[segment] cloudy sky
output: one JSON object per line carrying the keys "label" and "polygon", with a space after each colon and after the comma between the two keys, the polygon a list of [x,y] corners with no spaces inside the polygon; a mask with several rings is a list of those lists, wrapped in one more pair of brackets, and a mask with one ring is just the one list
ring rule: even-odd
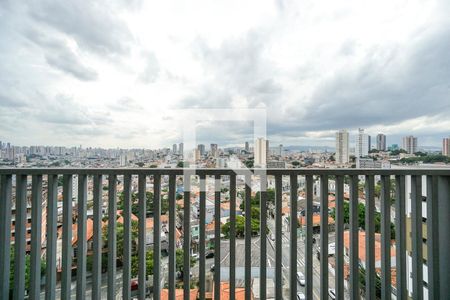
{"label": "cloudy sky", "polygon": [[[421,145],[439,145],[443,136],[450,136],[450,5],[448,0],[432,1],[425,0],[333,1],[315,0],[287,1],[125,1],[30,1],[3,1],[0,5],[0,139],[18,145],[36,144],[155,148],[181,141],[185,108],[224,109],[265,108],[267,113],[267,135],[272,142],[287,145],[333,145],[335,131],[344,127],[354,133],[360,126],[373,135],[382,132],[388,135],[388,143],[399,143],[401,135],[416,134]],[[240,144],[252,138],[252,122],[206,120],[197,124],[198,141],[205,143],[216,142],[222,145]]]}

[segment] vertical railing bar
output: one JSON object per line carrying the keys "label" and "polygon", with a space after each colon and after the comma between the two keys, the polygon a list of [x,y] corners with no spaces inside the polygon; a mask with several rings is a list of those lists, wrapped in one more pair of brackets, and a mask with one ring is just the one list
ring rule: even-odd
{"label": "vertical railing bar", "polygon": [[320,180],[320,284],[320,299],[327,299],[328,297],[328,238],[328,228],[329,224],[328,219],[328,175],[321,175]]}
{"label": "vertical railing bar", "polygon": [[124,233],[123,258],[122,295],[124,299],[131,299],[131,288],[130,284],[131,278],[131,238],[132,234],[131,229],[131,202],[132,196],[131,185],[132,175],[128,174],[124,176],[123,181],[124,191],[123,189],[124,201],[123,205]]}
{"label": "vertical railing bar", "polygon": [[439,212],[438,205],[438,180],[437,176],[427,176],[427,219],[426,223],[427,229],[427,256],[428,278],[428,299],[440,299],[439,288],[439,231],[438,216]]}
{"label": "vertical railing bar", "polygon": [[160,300],[160,287],[161,283],[160,278],[160,271],[161,249],[161,225],[160,221],[161,209],[161,194],[160,190],[161,180],[161,174],[154,174],[154,197],[153,201],[154,205],[154,213],[153,211],[154,219],[154,248],[153,257],[154,261],[153,272],[153,300]]}
{"label": "vertical railing bar", "polygon": [[175,201],[176,197],[175,198],[176,190],[176,176],[172,174],[169,177],[169,283],[168,281],[169,289],[169,300],[175,300],[175,290],[176,288],[175,283],[176,261],[176,247],[175,243],[176,233],[176,205]]}
{"label": "vertical railing bar", "polygon": [[381,295],[382,299],[389,299],[391,296],[391,256],[390,252],[391,244],[391,225],[390,217],[391,213],[390,184],[390,176],[384,175],[381,178],[381,280],[382,278],[381,287]]}
{"label": "vertical railing bar", "polygon": [[93,180],[93,242],[93,246],[92,285],[92,299],[101,299],[101,282],[102,260],[102,207],[103,202],[102,195],[103,191],[102,187],[103,175],[94,175]]}
{"label": "vertical railing bar", "polygon": [[199,264],[200,264],[199,269],[199,284],[200,300],[205,300],[206,287],[205,278],[206,261],[205,260],[206,253],[205,252],[205,224],[206,212],[205,214],[206,208],[206,177],[203,173],[200,177],[200,193],[199,206],[200,210],[199,225],[199,255],[200,259]]}
{"label": "vertical railing bar", "polygon": [[183,300],[190,300],[190,256],[191,237],[190,226],[190,212],[191,208],[190,204],[191,184],[191,173],[187,172],[185,175],[183,182],[184,182],[184,196],[183,219]]}
{"label": "vertical railing bar", "polygon": [[336,227],[336,241],[335,245],[336,255],[336,264],[335,285],[336,295],[337,299],[344,299],[344,243],[343,239],[344,223],[344,180],[343,176],[336,176],[336,191],[335,195],[336,213],[336,217],[335,221]]}
{"label": "vertical railing bar", "polygon": [[41,268],[41,260],[42,238],[41,236],[42,232],[42,175],[32,175],[32,205],[31,234],[31,261],[30,276],[31,274],[30,283],[30,299],[40,299]]}
{"label": "vertical railing bar", "polygon": [[221,175],[215,175],[214,187],[214,193],[215,197],[214,202],[214,221],[215,225],[214,230],[214,264],[214,299],[220,300],[220,294],[221,268],[220,263],[221,259],[220,228],[220,221],[221,187]]}
{"label": "vertical railing bar", "polygon": [[236,246],[235,241],[236,243],[236,228],[235,224],[236,220],[236,175],[232,174],[230,177],[230,300],[235,300],[235,294],[236,278],[235,274]]}
{"label": "vertical railing bar", "polygon": [[275,178],[275,225],[275,299],[282,299],[283,297],[282,291],[283,287],[282,272],[282,175],[276,175]]}
{"label": "vertical railing bar", "polygon": [[63,175],[63,223],[62,246],[62,273],[61,296],[62,299],[71,299],[71,289],[72,255],[72,224],[72,199],[73,179],[73,175]]}
{"label": "vertical railing bar", "polygon": [[27,175],[16,175],[16,200],[15,223],[15,235],[14,239],[15,243],[14,270],[14,290],[13,295],[15,300],[24,299],[25,281],[25,264],[26,230],[26,225],[27,221],[26,218],[27,196]]}
{"label": "vertical railing bar", "polygon": [[0,299],[9,299],[10,283],[10,269],[11,231],[12,184],[12,175],[0,175],[0,210]]}
{"label": "vertical railing bar", "polygon": [[297,247],[297,229],[298,225],[297,212],[298,190],[298,180],[296,174],[290,174],[290,188],[291,186],[290,195],[290,299],[296,299],[297,295]]}
{"label": "vertical railing bar", "polygon": [[87,175],[78,175],[78,214],[77,249],[77,283],[76,298],[79,300],[85,299],[86,283],[86,258],[87,252],[86,229],[87,207],[86,203],[87,199]]}
{"label": "vertical railing bar", "polygon": [[116,296],[116,272],[117,248],[116,241],[117,243],[116,230],[117,208],[117,191],[116,187],[117,183],[117,175],[110,174],[108,180],[109,178],[108,189],[108,283],[107,296],[108,300],[114,300]]}
{"label": "vertical railing bar", "polygon": [[350,240],[350,280],[349,284],[350,288],[350,299],[353,300],[360,299],[359,283],[360,279],[359,270],[359,256],[358,252],[359,248],[359,214],[358,209],[359,203],[358,176],[352,175],[350,178],[350,202],[349,206],[350,222],[350,234],[349,232]]}
{"label": "vertical railing bar", "polygon": [[306,299],[313,299],[313,233],[312,229],[313,215],[313,175],[306,175],[306,212],[305,216],[306,222],[306,231],[305,254],[305,276],[306,280],[305,293]]}
{"label": "vertical railing bar", "polygon": [[376,292],[375,289],[375,230],[374,216],[375,212],[374,189],[374,175],[367,175],[365,185],[365,197],[366,199],[365,204],[366,208],[365,215],[365,228],[366,232],[365,236],[366,254],[365,286],[365,293],[366,299],[375,299]]}
{"label": "vertical railing bar", "polygon": [[144,300],[146,297],[146,216],[147,212],[146,203],[146,174],[140,174],[138,181],[138,188],[139,216],[138,225],[139,229],[138,238],[138,287],[139,300]]}
{"label": "vertical railing bar", "polygon": [[57,215],[58,179],[58,175],[48,175],[48,185],[47,208],[47,234],[46,257],[46,275],[45,298],[46,300],[50,300],[55,299],[56,295],[55,291],[56,287],[56,256],[57,248],[56,250],[57,234]]}
{"label": "vertical railing bar", "polygon": [[261,192],[260,193],[260,228],[260,264],[260,299],[265,300],[267,293],[267,282],[266,284],[267,276],[267,230],[266,232],[267,224],[267,174],[261,174],[260,179]]}
{"label": "vertical railing bar", "polygon": [[423,299],[423,260],[422,249],[423,245],[422,232],[423,225],[422,220],[422,177],[418,175],[413,175],[411,178],[411,212],[412,224],[411,228],[412,242],[412,273],[413,295],[414,299]]}
{"label": "vertical railing bar", "polygon": [[251,174],[247,174],[245,177],[245,235],[244,233],[245,240],[245,299],[247,300],[251,298],[251,292],[250,294],[251,284],[251,237],[252,233],[251,226]]}
{"label": "vertical railing bar", "polygon": [[397,299],[403,300],[407,298],[407,291],[406,282],[407,278],[406,271],[406,236],[405,213],[405,176],[401,175],[395,176],[396,187],[395,216],[396,238],[396,293]]}

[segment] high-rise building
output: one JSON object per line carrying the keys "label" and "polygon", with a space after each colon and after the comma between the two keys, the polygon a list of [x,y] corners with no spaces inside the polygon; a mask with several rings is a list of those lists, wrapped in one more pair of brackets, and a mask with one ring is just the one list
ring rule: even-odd
{"label": "high-rise building", "polygon": [[380,151],[386,151],[386,135],[380,133],[380,134],[377,135],[376,140],[376,149]]}
{"label": "high-rise building", "polygon": [[200,152],[200,154],[202,157],[205,153],[205,145],[203,144],[199,144],[198,147],[197,147]]}
{"label": "high-rise building", "polygon": [[444,138],[443,141],[443,147],[442,154],[446,156],[450,157],[450,137],[448,138]]}
{"label": "high-rise building", "polygon": [[349,162],[349,133],[345,130],[341,130],[338,132],[336,132],[336,162],[340,164],[344,164]]}
{"label": "high-rise building", "polygon": [[255,142],[254,155],[254,163],[255,167],[264,167],[266,166],[267,156],[267,150],[266,148],[268,144],[268,141],[263,138],[257,138]]}
{"label": "high-rise building", "polygon": [[245,144],[245,151],[248,152],[249,152],[250,148],[249,150],[249,142],[246,141]]}
{"label": "high-rise building", "polygon": [[180,143],[178,148],[180,148],[178,150],[180,155],[183,155],[184,149],[184,144],[182,143]]}
{"label": "high-rise building", "polygon": [[368,135],[364,133],[364,129],[359,128],[359,132],[358,135],[356,139],[355,152],[355,156],[358,157],[364,157],[368,156],[369,146],[369,137]]}
{"label": "high-rise building", "polygon": [[177,144],[173,144],[173,146],[172,150],[173,154],[176,154],[177,152]]}
{"label": "high-rise building", "polygon": [[270,154],[269,147],[269,140],[266,140],[266,158],[268,158]]}
{"label": "high-rise building", "polygon": [[403,137],[403,143],[402,148],[410,154],[413,154],[417,152],[418,141],[417,137],[411,136],[405,136],[407,137]]}
{"label": "high-rise building", "polygon": [[201,156],[200,151],[199,149],[194,149],[194,155],[193,153],[194,159],[196,162],[200,160]]}
{"label": "high-rise building", "polygon": [[368,151],[370,151],[372,147],[372,142],[371,137],[372,136],[368,135]]}
{"label": "high-rise building", "polygon": [[280,156],[282,156],[283,146],[281,143],[278,147],[278,151],[277,155]]}
{"label": "high-rise building", "polygon": [[211,156],[216,157],[218,157],[218,145],[216,144],[211,144],[210,147]]}

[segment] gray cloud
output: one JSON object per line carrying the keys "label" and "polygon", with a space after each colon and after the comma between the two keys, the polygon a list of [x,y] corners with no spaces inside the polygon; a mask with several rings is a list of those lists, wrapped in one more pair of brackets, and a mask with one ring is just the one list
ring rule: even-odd
{"label": "gray cloud", "polygon": [[264,104],[270,106],[274,99],[282,93],[282,88],[276,79],[277,71],[271,64],[268,58],[263,55],[266,46],[270,41],[270,33],[262,29],[247,32],[244,36],[235,39],[225,40],[219,48],[211,48],[203,39],[197,39],[193,47],[194,56],[203,66],[206,72],[213,75],[215,83],[205,82],[204,85],[198,88],[199,92],[186,98],[182,104],[186,107],[200,107],[206,105],[208,107],[228,107],[229,102],[233,96],[240,96],[245,97],[248,101],[249,105],[253,107],[260,104]]}
{"label": "gray cloud", "polygon": [[128,44],[132,38],[131,34],[127,27],[110,8],[107,2],[99,2],[91,1],[87,2],[73,1],[66,1],[62,2],[54,1],[40,1],[31,3],[29,9],[30,15],[36,20],[70,36],[75,39],[79,46],[103,55],[106,54],[124,54],[128,52],[129,48]]}
{"label": "gray cloud", "polygon": [[42,48],[46,61],[49,65],[82,81],[89,81],[96,80],[98,76],[97,72],[93,69],[85,65],[81,60],[67,45],[65,41],[54,38],[51,38],[35,30],[28,30],[24,35]]}

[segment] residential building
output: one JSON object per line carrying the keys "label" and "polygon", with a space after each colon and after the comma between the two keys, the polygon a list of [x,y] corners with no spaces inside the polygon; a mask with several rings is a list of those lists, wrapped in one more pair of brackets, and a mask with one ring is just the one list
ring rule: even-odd
{"label": "residential building", "polygon": [[179,144],[179,149],[178,150],[180,155],[183,155],[184,151],[184,144],[182,143]]}
{"label": "residential building", "polygon": [[417,152],[418,141],[417,137],[411,136],[405,136],[407,137],[403,137],[403,141],[402,148],[410,154],[413,154]]}
{"label": "residential building", "polygon": [[173,154],[176,154],[177,152],[177,144],[173,144],[172,151]]}
{"label": "residential building", "polygon": [[254,163],[255,167],[264,167],[266,166],[267,156],[267,149],[268,141],[267,141],[263,138],[257,138],[255,142],[254,157]]}
{"label": "residential building", "polygon": [[199,144],[197,148],[200,152],[201,157],[202,156],[205,155],[205,145],[203,144]]}
{"label": "residential building", "polygon": [[364,134],[364,129],[359,128],[359,130],[358,135],[356,139],[355,150],[355,156],[358,157],[364,157],[368,156],[369,146],[369,137],[365,132]]}
{"label": "residential building", "polygon": [[210,153],[212,157],[218,157],[218,145],[216,144],[211,144],[210,147]]}
{"label": "residential building", "polygon": [[386,135],[380,133],[380,134],[377,135],[376,140],[376,149],[380,151],[386,151]]}
{"label": "residential building", "polygon": [[245,143],[245,151],[248,152],[250,151],[249,144],[249,143],[247,140]]}
{"label": "residential building", "polygon": [[349,133],[345,130],[340,130],[340,131],[336,133],[336,162],[339,164],[345,164],[349,162]]}
{"label": "residential building", "polygon": [[356,158],[356,168],[360,168],[364,169],[369,168],[388,169],[389,169],[391,165],[389,161],[374,160],[373,158]]}
{"label": "residential building", "polygon": [[446,156],[450,157],[450,137],[448,138],[444,138],[443,141],[443,147],[442,154]]}

